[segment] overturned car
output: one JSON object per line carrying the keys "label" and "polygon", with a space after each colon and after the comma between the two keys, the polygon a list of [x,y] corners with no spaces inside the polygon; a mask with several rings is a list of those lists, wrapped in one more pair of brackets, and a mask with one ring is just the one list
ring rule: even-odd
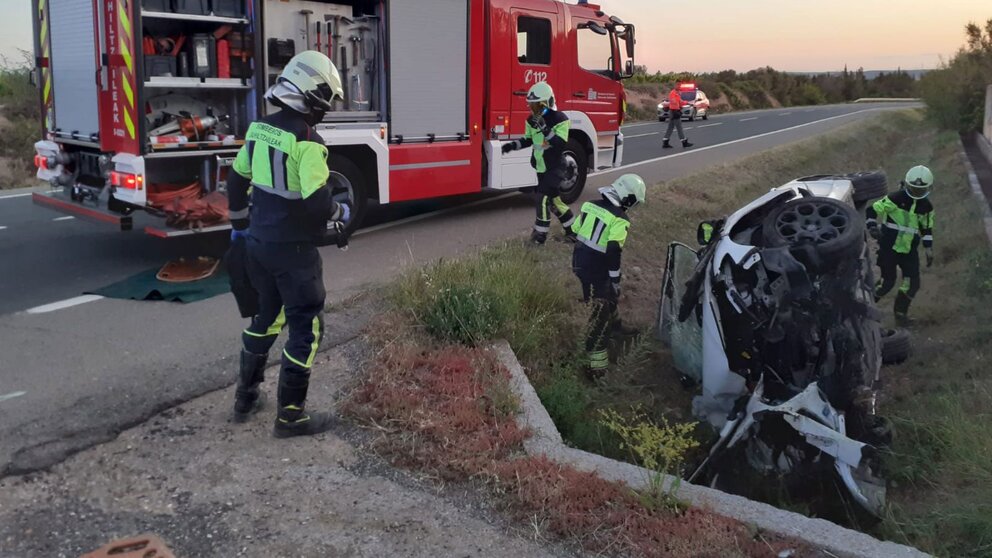
{"label": "overturned car", "polygon": [[[879,474],[878,449],[890,443],[889,423],[875,414],[875,395],[887,339],[900,340],[902,334],[883,331],[873,297],[873,270],[869,257],[862,209],[866,203],[887,193],[884,173],[806,176],[774,189],[724,219],[702,222],[697,232],[702,249],[698,252],[679,242],[669,246],[659,314],[659,334],[671,345],[674,363],[686,383],[702,388],[693,401],[693,413],[720,432],[706,459],[692,474],[690,480],[720,486],[720,479],[745,465],[763,475],[797,479],[826,474],[834,476],[859,507],[877,516],[884,505],[885,485]],[[902,355],[886,354],[887,359],[898,360]]]}

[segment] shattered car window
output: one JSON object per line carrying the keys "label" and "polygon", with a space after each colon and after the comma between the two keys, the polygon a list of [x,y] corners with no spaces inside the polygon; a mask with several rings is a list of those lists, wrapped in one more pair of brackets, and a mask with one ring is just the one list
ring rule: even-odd
{"label": "shattered car window", "polygon": [[671,347],[674,366],[682,374],[697,382],[701,380],[702,370],[702,330],[695,316],[683,322],[678,321],[678,306],[686,288],[686,283],[692,275],[697,262],[697,253],[684,244],[673,243],[669,248],[666,272],[663,278],[663,295],[661,303],[660,320],[658,331],[662,339]]}

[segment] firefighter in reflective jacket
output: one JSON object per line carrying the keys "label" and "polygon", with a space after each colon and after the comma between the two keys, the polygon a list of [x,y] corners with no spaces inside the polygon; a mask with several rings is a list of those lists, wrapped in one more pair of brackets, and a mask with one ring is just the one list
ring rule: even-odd
{"label": "firefighter in reflective jacket", "polygon": [[592,303],[592,311],[588,326],[586,348],[589,369],[592,376],[600,376],[608,366],[607,344],[610,331],[616,322],[621,276],[621,253],[626,241],[630,224],[627,211],[645,199],[646,192],[645,183],[637,174],[627,174],[622,176],[610,186],[599,189],[602,199],[584,203],[577,219],[572,228],[577,235],[577,242],[573,252],[573,270],[581,283],[584,301]]}
{"label": "firefighter in reflective jacket", "polygon": [[539,82],[530,88],[526,98],[532,113],[526,121],[524,138],[502,145],[502,153],[506,154],[514,150],[533,147],[531,162],[538,175],[538,182],[535,201],[536,209],[536,217],[531,238],[534,243],[540,245],[545,242],[551,225],[550,214],[554,214],[562,225],[567,240],[574,241],[574,235],[570,228],[574,221],[574,217],[569,207],[560,197],[561,184],[566,176],[566,167],[564,157],[564,150],[568,140],[570,123],[567,115],[555,109],[555,97],[551,86],[545,82]]}
{"label": "firefighter in reflective jacket", "polygon": [[276,437],[308,435],[327,430],[331,424],[330,414],[305,411],[311,366],[323,333],[322,313],[325,299],[321,259],[316,243],[327,230],[329,221],[338,228],[349,219],[349,206],[334,202],[328,187],[327,149],[313,127],[331,107],[332,99],[343,96],[339,71],[324,54],[308,50],[291,58],[276,83],[267,91],[266,98],[282,110],[249,125],[244,144],[236,157],[228,183],[232,241],[247,243],[248,276],[259,297],[257,314],[242,335],[241,366],[234,408],[234,420],[241,423],[261,407],[259,388],[269,351],[283,326],[288,329],[288,339],[282,353],[278,389],[278,409],[273,432]]}
{"label": "firefighter in reflective jacket", "polygon": [[895,285],[897,276],[897,267],[901,269],[903,280],[895,299],[894,308],[895,318],[901,323],[907,322],[909,306],[920,287],[920,266],[918,247],[922,241],[925,251],[927,268],[933,264],[933,248],[934,209],[929,197],[935,178],[926,166],[916,166],[909,170],[901,184],[901,189],[876,202],[867,209],[867,224],[869,232],[879,243],[877,262],[882,274],[875,293],[876,302],[889,292]]}

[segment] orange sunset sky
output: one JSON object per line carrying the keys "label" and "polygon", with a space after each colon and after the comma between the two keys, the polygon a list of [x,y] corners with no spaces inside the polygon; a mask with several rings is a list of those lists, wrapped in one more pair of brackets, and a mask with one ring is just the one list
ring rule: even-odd
{"label": "orange sunset sky", "polygon": [[[970,21],[983,22],[992,16],[992,0],[947,0],[940,2],[925,0],[699,0],[675,2],[664,0],[601,0],[604,11],[638,25],[637,62],[648,66],[649,70],[702,72],[726,69],[747,70],[768,65],[785,71],[823,71],[862,67],[866,69],[918,69],[936,67],[941,57],[952,55],[964,42],[963,26]],[[16,57],[18,48],[31,49],[30,0],[0,0],[3,16],[0,20],[0,56]]]}

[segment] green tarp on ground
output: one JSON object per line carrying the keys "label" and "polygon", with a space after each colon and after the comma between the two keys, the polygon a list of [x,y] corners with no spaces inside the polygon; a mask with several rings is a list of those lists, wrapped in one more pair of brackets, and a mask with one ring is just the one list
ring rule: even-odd
{"label": "green tarp on ground", "polygon": [[148,270],[107,286],[84,293],[98,295],[110,298],[159,301],[181,302],[185,303],[194,302],[230,292],[230,288],[228,276],[221,265],[212,276],[198,281],[182,283],[163,282],[156,278],[159,268]]}

